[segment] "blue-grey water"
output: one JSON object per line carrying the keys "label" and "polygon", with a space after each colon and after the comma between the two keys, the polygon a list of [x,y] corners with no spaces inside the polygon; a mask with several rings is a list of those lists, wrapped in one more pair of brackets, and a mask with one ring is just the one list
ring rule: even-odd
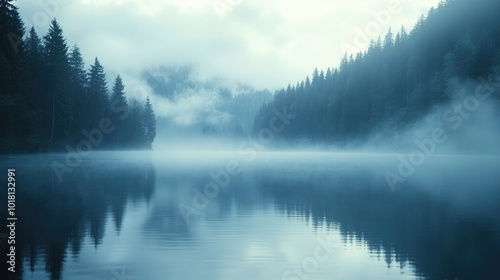
{"label": "blue-grey water", "polygon": [[[283,152],[240,153],[198,152],[160,152],[96,153],[67,165],[65,155],[20,156],[3,158],[0,165],[4,174],[8,168],[16,168],[16,214],[18,219],[16,229],[16,278],[21,279],[97,279],[107,280],[266,279],[500,279],[500,161],[499,157],[438,155],[426,158],[403,176],[399,170],[402,156],[361,153]],[[388,172],[404,179],[391,187],[386,178]],[[54,165],[67,167],[63,173],[54,172]],[[7,273],[4,279],[14,279],[12,273]],[[7,193],[5,189],[0,196],[3,202]],[[1,242],[3,253],[7,242]],[[1,177],[5,183],[7,175]]]}

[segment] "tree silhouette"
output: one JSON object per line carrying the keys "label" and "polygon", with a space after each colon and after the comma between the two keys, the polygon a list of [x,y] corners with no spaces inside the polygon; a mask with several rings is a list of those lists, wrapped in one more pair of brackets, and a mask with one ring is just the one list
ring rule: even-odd
{"label": "tree silhouette", "polygon": [[[122,78],[115,82],[111,98],[118,100],[114,105],[110,99],[104,69],[97,58],[87,73],[80,49],[75,45],[69,50],[62,28],[56,20],[52,20],[47,34],[41,40],[33,26],[24,39],[24,28],[16,7],[11,0],[0,0],[0,116],[2,120],[0,127],[4,136],[0,138],[0,153],[59,151],[65,150],[68,145],[77,145],[85,136],[82,132],[100,128],[100,123],[109,117],[116,128],[115,132],[103,139],[103,143],[94,149],[139,148],[150,147],[155,135],[155,122],[151,104],[144,108],[138,105],[130,111],[125,95]],[[148,137],[146,137],[143,115],[147,108]]]}
{"label": "tree silhouette", "polygon": [[156,121],[155,114],[150,101],[149,97],[148,96],[144,107],[144,117],[143,115],[144,128],[146,143],[147,148],[151,148],[151,146],[156,136]]}

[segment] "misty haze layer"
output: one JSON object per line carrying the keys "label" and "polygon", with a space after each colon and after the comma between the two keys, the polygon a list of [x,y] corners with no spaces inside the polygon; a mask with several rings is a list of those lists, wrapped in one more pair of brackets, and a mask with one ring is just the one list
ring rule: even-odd
{"label": "misty haze layer", "polygon": [[[60,181],[53,177],[51,162],[65,160],[65,155],[49,154],[37,157],[30,156],[12,157],[1,161],[0,166],[15,166],[25,174],[19,180],[18,209],[24,218],[19,225],[18,232],[25,245],[17,257],[26,256],[18,268],[26,279],[78,279],[108,277],[124,267],[126,275],[143,275],[150,279],[161,279],[167,275],[168,279],[205,277],[214,280],[225,274],[240,279],[254,279],[256,268],[261,279],[287,279],[295,273],[309,273],[317,279],[329,279],[349,275],[356,279],[367,277],[374,279],[445,279],[450,277],[487,279],[497,274],[499,221],[498,158],[473,156],[437,156],[430,158],[404,182],[391,189],[384,178],[384,173],[398,168],[399,156],[353,153],[294,152],[223,153],[222,152],[96,152]],[[316,270],[302,270],[301,265],[322,243],[328,255]],[[36,257],[46,251],[52,252],[46,258]],[[51,216],[49,220],[42,221],[43,216]],[[55,238],[53,228],[59,229]]]}

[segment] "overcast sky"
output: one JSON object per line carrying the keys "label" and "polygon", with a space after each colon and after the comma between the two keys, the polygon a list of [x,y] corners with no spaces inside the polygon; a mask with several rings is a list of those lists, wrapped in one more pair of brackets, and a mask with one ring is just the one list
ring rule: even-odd
{"label": "overcast sky", "polygon": [[235,83],[243,83],[258,88],[276,89],[301,80],[311,73],[315,67],[325,69],[330,66],[337,66],[345,50],[366,47],[366,36],[373,39],[384,35],[389,27],[398,30],[403,25],[410,31],[420,16],[437,4],[439,0],[386,0],[374,1],[303,0],[80,0],[34,0],[30,1],[18,1],[21,15],[28,28],[33,24],[41,36],[46,33],[49,19],[56,17],[62,27],[69,45],[78,44],[88,66],[97,55],[110,77],[120,73],[129,87],[140,80],[139,75],[145,68],[161,65],[192,65],[202,77],[217,77]]}

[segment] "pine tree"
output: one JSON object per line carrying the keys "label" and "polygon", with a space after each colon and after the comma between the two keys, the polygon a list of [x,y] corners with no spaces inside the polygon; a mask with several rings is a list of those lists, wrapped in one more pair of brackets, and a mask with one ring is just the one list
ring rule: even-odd
{"label": "pine tree", "polygon": [[[115,79],[115,81],[112,89],[111,102],[111,108],[117,108],[121,112],[116,112],[112,115],[112,119],[116,129],[112,136],[114,148],[119,148],[123,147],[126,143],[126,128],[128,112],[128,104],[125,95],[125,88],[122,80],[119,74]],[[125,112],[121,111],[125,110]]]}
{"label": "pine tree", "polygon": [[30,137],[31,145],[40,150],[49,150],[51,145],[51,139],[48,127],[51,121],[50,111],[52,100],[45,95],[46,92],[41,88],[47,77],[46,72],[46,68],[44,64],[44,51],[42,42],[33,26],[29,32],[25,40],[24,47],[24,51],[26,58],[26,65],[23,77],[27,103],[29,110],[29,117],[34,124]]}
{"label": "pine tree", "polygon": [[62,147],[70,139],[72,130],[73,118],[73,97],[69,85],[69,81],[70,77],[68,57],[68,47],[61,28],[55,18],[51,23],[48,33],[44,38],[44,55],[46,68],[47,79],[44,87],[49,95],[52,103],[50,133],[53,145],[56,149]]}
{"label": "pine tree", "polygon": [[452,77],[464,78],[469,77],[475,65],[476,60],[476,56],[477,50],[475,45],[472,41],[469,35],[466,36],[457,41],[454,49],[445,56],[445,67],[444,72],[447,78],[454,78]]}
{"label": "pine tree", "polygon": [[92,64],[88,76],[89,81],[88,86],[88,92],[90,115],[90,127],[95,128],[99,127],[99,123],[106,115],[107,110],[109,101],[108,100],[108,91],[106,79],[103,67],[99,62],[98,58],[95,58],[94,66]]}
{"label": "pine tree", "polygon": [[127,105],[127,102],[125,96],[125,88],[122,80],[119,74],[115,79],[115,81],[112,89],[111,102],[118,102],[116,103]]}
{"label": "pine tree", "polygon": [[87,74],[85,70],[85,65],[79,49],[75,44],[70,51],[68,60],[70,76],[70,89],[73,94],[74,100],[74,115],[72,135],[75,142],[80,136],[83,129],[89,129],[89,112],[85,109],[89,107],[89,101],[86,93],[87,79]]}
{"label": "pine tree", "polygon": [[10,151],[19,150],[24,148],[22,142],[31,128],[31,124],[25,122],[28,112],[21,79],[24,61],[23,54],[23,44],[24,28],[18,12],[17,7],[12,4],[13,0],[0,0],[0,120],[0,129],[5,136],[0,137],[0,151]]}
{"label": "pine tree", "polygon": [[13,5],[13,0],[0,0],[0,55],[5,57],[12,69],[13,70],[19,70],[20,64],[20,54],[22,54],[23,46],[24,27],[19,15],[17,7]]}
{"label": "pine tree", "polygon": [[27,81],[25,84],[28,92],[28,96],[30,107],[37,107],[36,110],[42,110],[41,106],[44,101],[44,99],[40,91],[40,85],[43,81],[43,46],[41,40],[33,27],[32,27],[25,41],[24,47],[26,56],[26,67],[25,74],[26,76],[22,78]]}
{"label": "pine tree", "polygon": [[144,148],[146,140],[145,137],[145,130],[143,118],[144,115],[143,108],[136,100],[131,100],[129,107],[129,115],[126,121],[126,128],[125,133],[127,141],[127,147],[132,148]]}
{"label": "pine tree", "polygon": [[384,39],[383,47],[387,50],[391,50],[394,45],[394,43],[393,34],[391,29],[390,28]]}
{"label": "pine tree", "polygon": [[83,88],[87,85],[87,75],[85,69],[85,65],[80,50],[78,46],[74,45],[71,50],[69,54],[68,62],[69,64],[71,76],[71,80],[79,86]]}
{"label": "pine tree", "polygon": [[144,107],[144,113],[143,120],[144,126],[145,140],[145,144],[147,148],[151,148],[154,140],[156,136],[156,121],[155,114],[150,101],[150,100],[149,96],[146,101],[146,103]]}

